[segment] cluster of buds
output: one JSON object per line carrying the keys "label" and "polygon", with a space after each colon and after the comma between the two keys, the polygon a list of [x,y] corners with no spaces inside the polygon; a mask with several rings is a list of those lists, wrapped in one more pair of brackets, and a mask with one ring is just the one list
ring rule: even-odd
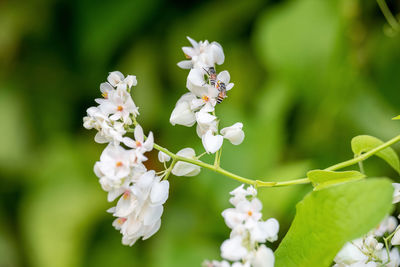
{"label": "cluster of buds", "polygon": [[[278,237],[279,225],[278,221],[272,218],[262,222],[262,205],[260,201],[256,196],[257,192],[251,185],[245,189],[243,184],[231,192],[230,202],[235,208],[229,208],[222,212],[226,225],[232,230],[229,239],[224,241],[221,246],[221,257],[226,260],[220,261],[205,261],[202,266],[207,267],[270,267],[274,266],[274,255],[271,249],[262,244],[267,241],[272,242],[276,241]],[[227,261],[233,261],[232,265]]]}
{"label": "cluster of buds", "polygon": [[228,71],[216,72],[216,64],[221,65],[224,61],[225,57],[221,45],[216,42],[201,41],[198,43],[189,37],[188,38],[193,47],[183,47],[182,49],[188,59],[178,63],[178,66],[185,69],[190,69],[187,79],[186,87],[190,92],[186,93],[178,100],[170,118],[171,125],[181,125],[191,127],[197,123],[196,133],[202,140],[203,145],[207,153],[215,153],[221,148],[224,138],[229,140],[233,145],[239,145],[244,140],[243,124],[238,122],[229,127],[224,128],[219,131],[219,120],[215,114],[215,108],[217,103],[221,103],[226,96],[227,91],[233,88],[234,84],[230,82],[230,75]]}
{"label": "cluster of buds", "polygon": [[[108,201],[112,202],[119,197],[117,205],[107,210],[116,217],[112,225],[123,234],[122,243],[126,245],[132,245],[140,238],[146,239],[156,233],[160,227],[164,204],[168,197],[169,187],[169,182],[156,175],[155,170],[147,170],[143,162],[148,159],[144,154],[152,150],[154,141],[151,131],[146,139],[142,127],[137,123],[136,118],[139,114],[136,106],[130,94],[131,88],[137,84],[136,77],[130,75],[125,78],[122,73],[116,71],[110,73],[106,83],[101,83],[100,88],[103,98],[94,100],[100,105],[96,107],[90,107],[87,111],[88,116],[84,118],[84,127],[88,129],[94,128],[98,131],[94,140],[99,143],[109,143],[100,156],[100,160],[94,165],[94,171],[97,176],[102,187],[108,194]],[[132,130],[134,131],[134,139],[123,135]]]}

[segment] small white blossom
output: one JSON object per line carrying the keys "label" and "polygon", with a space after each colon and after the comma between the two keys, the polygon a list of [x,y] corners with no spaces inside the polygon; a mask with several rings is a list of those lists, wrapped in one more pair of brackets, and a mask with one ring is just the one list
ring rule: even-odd
{"label": "small white blossom", "polygon": [[221,147],[223,143],[223,137],[220,135],[215,135],[213,134],[211,129],[210,129],[203,135],[202,140],[203,145],[207,153],[214,153],[218,151]]}
{"label": "small white blossom", "polygon": [[216,64],[221,65],[224,61],[224,55],[222,47],[216,42],[209,43],[207,40],[203,41],[197,42],[189,37],[186,38],[192,43],[192,47],[183,47],[182,49],[188,59],[178,63],[178,66],[184,69],[189,69],[193,67],[206,67],[213,66]]}
{"label": "small white blossom", "polygon": [[274,255],[271,249],[265,246],[266,245],[261,245],[257,250],[255,257],[252,261],[252,266],[255,267],[273,267],[274,265],[275,260]]}
{"label": "small white blossom", "polygon": [[234,208],[229,208],[223,211],[222,214],[228,227],[232,229],[229,239],[224,241],[221,246],[221,257],[227,260],[233,261],[232,266],[265,267],[270,267],[274,266],[274,256],[272,250],[261,244],[267,241],[273,242],[277,240],[277,236],[279,229],[279,224],[277,220],[272,218],[266,221],[261,220],[261,212],[262,206],[260,201],[255,197],[257,193],[254,187],[250,186],[245,189],[243,184],[230,193],[233,197],[229,200],[234,206]]}
{"label": "small white blossom", "polygon": [[113,71],[115,72],[110,72],[110,73],[107,79],[110,84],[115,87],[123,89],[131,88],[132,86],[136,86],[137,84],[136,76],[130,75],[129,75],[125,78],[123,74],[122,73],[118,71]]}
{"label": "small white blossom", "polygon": [[162,163],[170,161],[171,157],[165,153],[161,151],[159,151],[158,156],[159,161]]}
{"label": "small white blossom", "polygon": [[238,145],[242,143],[244,139],[244,133],[242,129],[243,125],[243,124],[239,122],[232,125],[232,126],[221,129],[221,133],[224,138],[229,140],[233,145]]}
{"label": "small white blossom", "polygon": [[176,125],[176,124],[185,126],[189,127],[193,126],[196,122],[196,117],[194,112],[191,108],[191,101],[197,98],[196,97],[195,95],[191,93],[186,93],[179,99],[174,109],[171,114],[170,118],[170,122],[172,125]]}
{"label": "small white blossom", "polygon": [[[186,162],[178,161],[172,170],[172,173],[177,176],[195,176],[200,173],[200,166],[199,166],[192,164]],[[177,155],[191,159],[196,159],[195,154],[196,156],[195,151],[191,148],[185,148],[177,152]]]}

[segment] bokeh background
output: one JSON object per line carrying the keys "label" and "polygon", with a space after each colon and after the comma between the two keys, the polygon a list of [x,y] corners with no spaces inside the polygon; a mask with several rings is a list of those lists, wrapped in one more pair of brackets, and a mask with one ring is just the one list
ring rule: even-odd
{"label": "bokeh background", "polygon": [[[330,1],[309,0],[287,1],[240,0],[230,1],[198,1],[128,0],[111,1],[75,0],[38,0],[24,1],[2,0],[0,7],[0,267],[30,266],[35,267],[115,266],[174,267],[200,266],[203,259],[219,259],[219,245],[230,233],[219,213],[229,207],[228,194],[238,183],[204,169],[198,177],[170,177],[171,188],[160,231],[149,240],[127,247],[121,246],[121,235],[110,226],[113,218],[104,211],[110,207],[92,169],[104,146],[93,142],[94,132],[82,128],[82,117],[100,94],[98,85],[105,80],[109,71],[117,70],[138,76],[138,85],[133,92],[135,101],[140,107],[140,121],[146,131],[153,130],[157,142],[175,152],[186,146],[194,147],[199,154],[203,151],[195,129],[169,125],[169,117],[177,99],[186,92],[185,81],[188,71],[177,68],[176,63],[184,58],[181,47],[189,44],[185,37],[220,42],[224,48],[226,60],[217,70],[229,70],[235,86],[217,112],[223,128],[238,121],[243,122],[246,139],[240,146],[224,145],[222,165],[227,169],[244,176],[266,180],[284,180],[303,177],[307,170],[324,167],[351,158],[350,139],[357,134],[369,134],[387,140],[400,132],[400,124],[389,119],[400,113],[400,36],[391,32],[375,1],[350,0]],[[263,189],[258,192],[264,204],[264,219],[275,217],[281,222],[280,239],[284,236],[295,213],[295,205],[311,188],[306,185],[287,188]],[[379,159],[368,159],[365,167],[368,175],[385,175],[397,179],[397,175]],[[147,166],[157,169],[161,167],[152,153]],[[400,11],[400,1],[389,1],[388,5],[395,13]]]}

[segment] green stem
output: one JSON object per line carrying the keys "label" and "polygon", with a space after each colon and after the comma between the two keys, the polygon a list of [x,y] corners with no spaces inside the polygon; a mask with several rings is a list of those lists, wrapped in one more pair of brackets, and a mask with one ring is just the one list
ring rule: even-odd
{"label": "green stem", "polygon": [[400,25],[399,23],[393,15],[386,3],[385,0],[377,0],[377,2],[382,12],[390,26],[396,31],[399,31],[400,29]]}
{"label": "green stem", "polygon": [[335,170],[340,169],[356,164],[361,161],[363,161],[368,158],[372,156],[378,152],[390,146],[395,143],[399,142],[400,140],[400,135],[399,135],[395,137],[386,142],[379,146],[369,151],[350,160],[349,160],[336,164],[325,169],[326,170],[334,171]]}
{"label": "green stem", "polygon": [[[280,182],[265,182],[265,181],[249,179],[235,174],[228,171],[218,166],[205,163],[197,159],[193,159],[179,156],[171,152],[165,148],[158,145],[154,143],[154,148],[167,154],[173,159],[173,163],[171,165],[177,162],[177,161],[181,161],[193,164],[216,172],[243,183],[249,184],[255,187],[277,187],[300,184],[306,184],[311,182],[308,178],[304,178],[286,181]],[[340,169],[359,163],[372,156],[378,152],[390,146],[395,143],[400,141],[400,134],[390,140],[375,148],[361,155],[354,158],[331,166],[325,169],[332,171]],[[172,169],[170,166],[168,174],[169,175]]]}

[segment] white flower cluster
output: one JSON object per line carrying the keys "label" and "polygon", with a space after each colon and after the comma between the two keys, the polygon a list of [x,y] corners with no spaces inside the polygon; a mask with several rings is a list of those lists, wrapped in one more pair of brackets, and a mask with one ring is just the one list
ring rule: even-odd
{"label": "white flower cluster", "polygon": [[177,124],[190,127],[197,123],[196,131],[198,135],[202,140],[203,145],[207,153],[215,153],[221,148],[224,138],[229,140],[233,145],[239,145],[244,140],[243,124],[239,122],[229,127],[223,128],[220,132],[218,129],[219,120],[215,115],[215,106],[226,98],[226,92],[230,90],[234,85],[230,80],[230,75],[228,71],[223,71],[217,74],[215,67],[216,64],[221,65],[224,61],[224,53],[222,47],[216,42],[201,41],[198,43],[189,37],[187,37],[193,47],[183,47],[182,49],[188,59],[184,61],[179,62],[178,66],[185,69],[190,69],[187,79],[187,88],[190,92],[186,93],[178,100],[174,109],[170,117],[170,121],[173,126]]}
{"label": "white flower cluster", "polygon": [[[97,143],[109,143],[102,153],[99,161],[94,165],[94,171],[97,176],[102,187],[108,194],[108,202],[120,197],[115,207],[108,210],[116,217],[112,225],[123,234],[122,243],[126,245],[132,245],[140,238],[147,239],[160,229],[163,206],[168,197],[169,182],[160,178],[153,170],[148,171],[142,162],[148,160],[144,154],[152,150],[154,142],[151,131],[146,140],[142,128],[138,123],[134,129],[134,140],[124,135],[136,121],[138,110],[130,95],[131,88],[137,84],[136,77],[130,75],[125,78],[122,73],[116,71],[110,73],[108,77],[108,83],[101,83],[100,88],[103,98],[95,100],[99,105],[95,107],[90,107],[87,111],[88,116],[84,118],[84,127],[88,129],[94,128],[98,131],[95,138]],[[120,144],[124,144],[125,148]]]}
{"label": "white flower cluster", "polygon": [[[223,242],[221,246],[221,256],[224,260],[220,262],[216,261],[205,261],[202,266],[209,267],[273,267],[275,259],[272,250],[264,245],[265,241],[273,242],[277,240],[279,229],[279,224],[277,220],[272,218],[262,222],[262,205],[260,201],[256,196],[257,192],[251,185],[245,189],[243,184],[231,192],[230,203],[235,207],[226,209],[222,214],[228,227],[232,230],[229,239]],[[233,261],[232,265],[227,261]]]}
{"label": "white flower cluster", "polygon": [[[382,242],[377,241],[386,235],[387,237],[392,236],[391,241],[392,246],[400,245],[400,233],[398,223],[396,218],[392,216],[388,216],[373,230],[363,237],[347,243],[336,256],[334,259],[335,263],[334,267],[376,267],[380,266],[395,267],[400,266],[400,254],[398,248],[394,247],[389,251]],[[400,202],[400,184],[394,183],[393,205]]]}

